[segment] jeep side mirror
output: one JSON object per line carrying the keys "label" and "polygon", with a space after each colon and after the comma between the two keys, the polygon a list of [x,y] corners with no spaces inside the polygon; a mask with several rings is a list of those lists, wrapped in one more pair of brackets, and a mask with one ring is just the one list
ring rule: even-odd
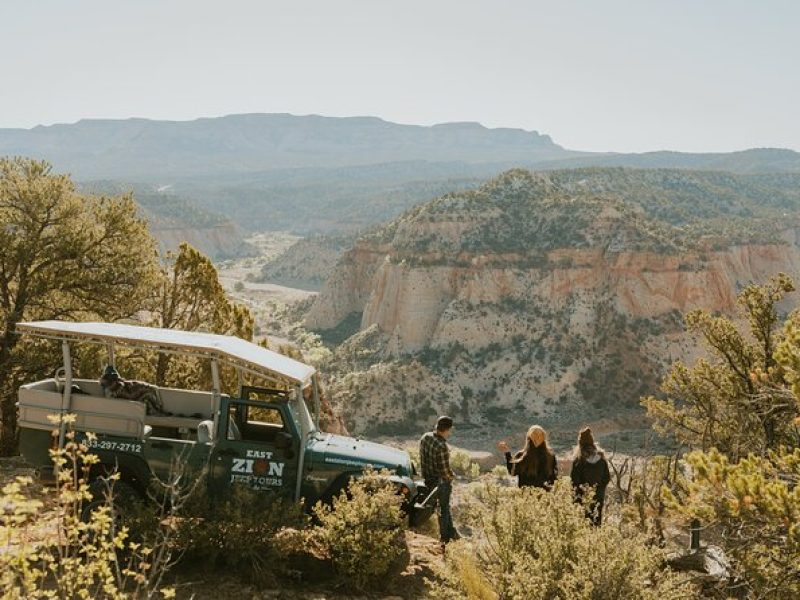
{"label": "jeep side mirror", "polygon": [[276,434],[274,441],[276,448],[281,449],[290,449],[293,443],[293,439],[292,435],[286,432],[280,432]]}

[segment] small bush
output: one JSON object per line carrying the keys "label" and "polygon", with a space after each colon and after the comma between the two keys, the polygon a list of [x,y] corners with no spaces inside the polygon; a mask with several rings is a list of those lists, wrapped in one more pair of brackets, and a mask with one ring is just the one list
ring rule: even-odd
{"label": "small bush", "polygon": [[335,568],[340,575],[346,578],[349,585],[361,590],[377,587],[380,582],[386,578],[401,557],[407,553],[403,528],[405,520],[401,510],[402,498],[385,478],[374,472],[366,472],[363,478],[353,481],[347,490],[334,499],[332,507],[319,503],[313,510],[319,522],[312,535],[332,560]]}
{"label": "small bush", "polygon": [[588,600],[604,600],[608,598],[679,600],[693,597],[694,590],[683,578],[664,567],[662,550],[647,544],[646,537],[630,527],[616,524],[594,528],[586,518],[583,507],[573,501],[572,489],[568,481],[560,480],[551,492],[530,488],[504,488],[490,484],[485,485],[478,495],[479,500],[463,511],[462,521],[468,522],[477,534],[472,542],[460,541],[448,546],[445,564],[438,582],[432,583],[432,597],[445,599],[468,598],[522,600],[536,598]]}
{"label": "small bush", "polygon": [[[132,541],[127,527],[120,524],[113,501],[113,483],[119,479],[118,473],[108,477],[107,498],[93,498],[88,479],[90,467],[97,462],[97,457],[89,453],[87,445],[76,439],[74,432],[68,431],[64,448],[52,452],[57,475],[53,512],[54,532],[48,532],[43,502],[30,497],[31,478],[21,477],[4,486],[0,495],[0,535],[4,545],[0,549],[0,592],[3,599],[68,598],[174,598],[174,589],[162,588],[161,583],[171,564],[172,551],[166,536],[160,539],[165,543],[154,546]],[[68,424],[74,422],[74,415],[64,417]]]}
{"label": "small bush", "polygon": [[703,523],[713,523],[721,535],[722,544],[734,576],[735,588],[729,591],[739,597],[790,600],[800,597],[800,466],[800,448],[772,452],[766,457],[750,456],[735,463],[717,450],[690,453],[685,459],[691,468],[691,476],[684,489],[664,494],[670,509],[686,519],[697,518]]}
{"label": "small bush", "polygon": [[235,574],[244,579],[259,583],[271,582],[285,564],[288,554],[303,544],[301,531],[307,526],[309,521],[300,504],[254,491],[242,486],[234,486],[223,502],[213,500],[202,485],[198,492],[186,505],[178,522],[176,543],[184,553],[183,562],[187,564],[200,564]]}
{"label": "small bush", "polygon": [[508,471],[505,465],[495,465],[491,471],[491,475],[495,478],[499,480],[505,480],[508,476]]}
{"label": "small bush", "polygon": [[478,477],[480,473],[480,468],[479,464],[472,461],[468,453],[460,450],[456,450],[451,453],[450,458],[450,465],[454,473],[458,476],[474,479]]}

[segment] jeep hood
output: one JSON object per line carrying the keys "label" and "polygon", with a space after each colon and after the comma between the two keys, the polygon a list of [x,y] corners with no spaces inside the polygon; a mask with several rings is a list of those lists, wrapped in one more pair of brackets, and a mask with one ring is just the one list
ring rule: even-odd
{"label": "jeep hood", "polygon": [[385,445],[334,434],[327,434],[325,438],[318,441],[313,447],[314,451],[320,453],[322,461],[328,464],[361,468],[370,465],[377,469],[388,468],[400,475],[411,476],[410,458],[407,452],[402,450]]}

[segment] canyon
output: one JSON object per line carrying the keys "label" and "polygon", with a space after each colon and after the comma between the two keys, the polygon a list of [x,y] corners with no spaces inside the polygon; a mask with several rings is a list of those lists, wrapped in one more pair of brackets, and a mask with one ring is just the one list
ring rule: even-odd
{"label": "canyon", "polygon": [[[335,349],[331,365],[331,392],[351,430],[402,434],[425,425],[435,413],[450,413],[473,428],[504,427],[519,421],[581,419],[591,412],[598,419],[637,413],[639,397],[657,392],[659,380],[674,360],[692,361],[699,345],[683,328],[683,314],[695,308],[735,315],[737,293],[750,283],[763,283],[780,271],[800,280],[800,230],[792,188],[784,183],[762,192],[767,199],[746,192],[739,181],[719,180],[719,174],[598,169],[544,174],[518,170],[508,172],[475,191],[455,192],[414,208],[387,225],[360,238],[341,258],[305,317],[305,326],[322,334],[350,323],[349,337]],[[790,297],[784,308],[789,311],[796,299]]]}

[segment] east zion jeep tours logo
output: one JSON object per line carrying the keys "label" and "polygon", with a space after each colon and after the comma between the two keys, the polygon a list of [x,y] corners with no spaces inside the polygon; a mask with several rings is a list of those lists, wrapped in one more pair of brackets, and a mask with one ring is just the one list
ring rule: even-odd
{"label": "east zion jeep tours logo", "polygon": [[263,489],[273,487],[280,487],[282,483],[282,477],[285,463],[272,461],[273,452],[254,450],[247,450],[245,458],[234,458],[231,467],[231,483],[237,482],[246,484],[254,489]]}

